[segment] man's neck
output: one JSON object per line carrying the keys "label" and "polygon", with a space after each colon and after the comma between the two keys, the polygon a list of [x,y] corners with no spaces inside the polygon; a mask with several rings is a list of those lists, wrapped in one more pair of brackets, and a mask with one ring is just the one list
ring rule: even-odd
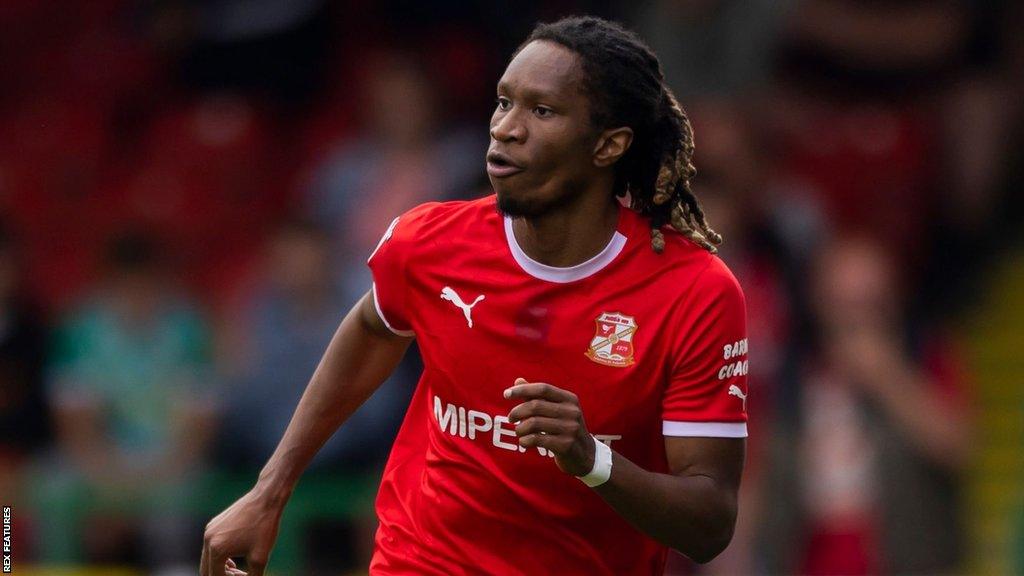
{"label": "man's neck", "polygon": [[600,253],[608,244],[615,232],[619,217],[620,204],[610,195],[586,195],[577,202],[535,218],[518,218],[513,220],[512,227],[516,241],[525,254],[537,262],[554,267],[570,267],[585,262]]}

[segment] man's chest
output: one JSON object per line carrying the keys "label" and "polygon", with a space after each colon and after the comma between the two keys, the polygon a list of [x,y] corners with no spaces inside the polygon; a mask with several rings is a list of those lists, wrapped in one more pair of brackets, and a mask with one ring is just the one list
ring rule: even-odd
{"label": "man's chest", "polygon": [[598,282],[563,284],[543,282],[495,267],[488,272],[471,274],[447,272],[421,276],[414,292],[415,330],[433,392],[446,401],[484,411],[505,412],[512,407],[501,395],[519,376],[531,382],[544,382],[577,393],[590,423],[621,428],[634,418],[645,421],[657,415],[667,375],[670,345],[669,304],[659,299],[649,287],[611,278]]}

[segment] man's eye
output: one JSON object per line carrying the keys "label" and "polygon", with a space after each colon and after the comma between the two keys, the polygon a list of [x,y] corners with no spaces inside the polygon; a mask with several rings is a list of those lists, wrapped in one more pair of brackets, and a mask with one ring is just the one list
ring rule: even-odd
{"label": "man's eye", "polygon": [[496,100],[498,109],[503,111],[507,111],[511,106],[511,101],[506,98],[502,97],[498,97]]}
{"label": "man's eye", "polygon": [[538,106],[534,108],[534,113],[539,117],[543,118],[551,116],[553,113],[552,109],[541,106]]}

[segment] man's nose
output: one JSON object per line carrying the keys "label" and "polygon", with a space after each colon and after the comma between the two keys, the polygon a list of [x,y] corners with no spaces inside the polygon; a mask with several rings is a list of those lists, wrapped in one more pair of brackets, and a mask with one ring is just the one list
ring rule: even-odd
{"label": "man's nose", "polygon": [[504,142],[516,141],[521,142],[525,140],[526,132],[522,124],[517,118],[517,114],[513,111],[509,111],[493,123],[490,129],[490,134],[493,139],[497,141]]}

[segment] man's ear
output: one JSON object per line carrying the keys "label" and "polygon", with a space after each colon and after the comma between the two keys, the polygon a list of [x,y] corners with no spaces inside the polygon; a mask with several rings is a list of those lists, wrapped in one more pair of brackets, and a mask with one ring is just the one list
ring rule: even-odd
{"label": "man's ear", "polygon": [[631,128],[627,127],[621,127],[606,130],[598,137],[593,154],[594,164],[599,167],[606,167],[612,165],[624,155],[631,145],[633,137],[633,132]]}

